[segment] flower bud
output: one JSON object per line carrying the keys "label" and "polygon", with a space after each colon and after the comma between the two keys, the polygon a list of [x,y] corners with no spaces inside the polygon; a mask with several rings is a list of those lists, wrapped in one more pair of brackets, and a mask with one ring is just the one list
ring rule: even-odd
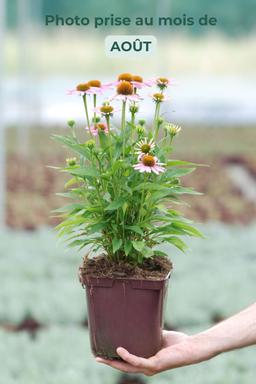
{"label": "flower bud", "polygon": [[87,141],[86,141],[84,145],[90,149],[91,151],[95,146],[95,141],[91,139]]}
{"label": "flower bud", "polygon": [[176,136],[181,130],[181,127],[178,126],[171,123],[167,123],[164,128],[165,128],[165,129],[170,135],[172,137]]}
{"label": "flower bud", "polygon": [[74,124],[75,126],[75,121],[71,119],[72,120],[68,120],[67,123],[70,128],[73,128]]}
{"label": "flower bud", "polygon": [[93,123],[97,123],[96,124],[100,122],[101,118],[98,116],[97,116],[91,120],[93,120]]}
{"label": "flower bud", "polygon": [[146,122],[144,119],[141,119],[138,121],[139,125],[144,126]]}
{"label": "flower bud", "polygon": [[76,165],[77,163],[77,158],[75,157],[71,158],[67,158],[66,160],[66,163],[68,167],[72,167]]}
{"label": "flower bud", "polygon": [[129,111],[134,114],[138,112],[139,110],[139,108],[137,104],[136,103],[132,103],[129,108]]}
{"label": "flower bud", "polygon": [[163,124],[164,120],[162,117],[161,117],[160,116],[157,120],[158,127],[159,126],[162,124]]}
{"label": "flower bud", "polygon": [[137,132],[138,136],[142,136],[145,135],[146,130],[145,130],[144,126],[140,125],[137,125],[136,128],[136,134]]}

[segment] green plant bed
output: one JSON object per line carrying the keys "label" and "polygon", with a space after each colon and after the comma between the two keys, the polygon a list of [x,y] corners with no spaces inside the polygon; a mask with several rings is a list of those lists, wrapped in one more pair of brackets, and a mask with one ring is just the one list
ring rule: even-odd
{"label": "green plant bed", "polygon": [[65,250],[62,245],[56,245],[56,240],[53,231],[47,229],[35,232],[8,231],[0,235],[0,253],[5,256],[0,259],[0,276],[1,280],[0,301],[0,322],[16,324],[20,322],[28,315],[32,316],[40,322],[45,324],[52,323],[81,323],[86,317],[86,309],[84,305],[84,297],[80,290],[80,286],[77,274],[77,270],[80,260],[77,254],[73,254]]}
{"label": "green plant bed", "polygon": [[255,288],[256,274],[255,265],[256,257],[254,244],[255,240],[255,224],[249,227],[237,226],[228,226],[217,223],[203,226],[208,241],[202,242],[195,240],[190,241],[191,249],[186,256],[176,254],[171,256],[175,267],[173,274],[173,279],[170,285],[166,311],[166,317],[167,321],[174,325],[181,326],[194,325],[214,321],[214,318],[226,317],[240,310],[255,301]]}
{"label": "green plant bed", "polygon": [[[66,384],[76,383],[105,384],[117,384],[119,375],[117,372],[102,365],[98,365],[91,356],[87,331],[77,327],[59,326],[39,331],[36,339],[32,340],[27,333],[8,333],[0,330],[1,381],[5,384],[55,384],[59,383]],[[207,377],[207,384],[250,384],[254,383],[255,352],[252,348],[234,352],[220,356],[213,360],[199,365],[166,372],[154,377],[144,380],[150,384],[164,384],[172,382],[176,384],[192,383],[197,384],[204,384]],[[208,327],[209,323],[199,327],[189,327],[181,330],[191,334]]]}
{"label": "green plant bed", "polygon": [[68,326],[64,327],[54,327],[39,332],[36,339],[32,340],[27,333],[7,333],[0,330],[0,348],[1,370],[1,383],[8,384],[55,384],[59,383],[66,384],[76,383],[105,384],[114,384],[117,380],[118,374],[106,367],[99,367],[91,355],[88,339],[87,331],[76,327]]}

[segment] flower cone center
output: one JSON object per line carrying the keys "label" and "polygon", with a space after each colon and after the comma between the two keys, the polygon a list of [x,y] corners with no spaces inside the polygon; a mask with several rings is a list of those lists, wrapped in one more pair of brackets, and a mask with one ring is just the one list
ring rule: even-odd
{"label": "flower cone center", "polygon": [[104,131],[106,128],[105,124],[103,123],[98,123],[97,126],[98,130]]}
{"label": "flower cone center", "polygon": [[81,83],[80,85],[79,83],[76,87],[77,92],[78,91],[85,92],[88,90],[89,90],[90,86],[88,83]]}
{"label": "flower cone center", "polygon": [[124,74],[120,74],[118,77],[118,80],[121,81],[126,81],[131,82],[133,80],[133,76],[129,73],[122,73]]}
{"label": "flower cone center", "polygon": [[168,79],[164,77],[160,77],[159,79],[158,77],[158,81],[161,83],[168,84],[169,82],[169,80]]}
{"label": "flower cone center", "polygon": [[141,152],[145,153],[149,153],[151,148],[152,147],[148,144],[143,144],[141,147]]}
{"label": "flower cone center", "polygon": [[101,82],[98,80],[91,80],[88,82],[89,86],[99,88],[101,87]]}
{"label": "flower cone center", "polygon": [[143,82],[143,78],[140,76],[136,75],[132,77],[132,81],[137,81],[135,82],[142,83]]}
{"label": "flower cone center", "polygon": [[161,93],[155,93],[153,96],[154,100],[159,101],[163,101],[164,97],[165,96]]}
{"label": "flower cone center", "polygon": [[113,107],[109,105],[104,105],[106,106],[102,106],[100,109],[101,112],[104,113],[112,113],[113,111]]}
{"label": "flower cone center", "polygon": [[153,167],[156,163],[154,157],[150,155],[145,155],[142,160],[143,165]]}
{"label": "flower cone center", "polygon": [[129,83],[131,82],[126,81],[122,81],[117,87],[117,93],[123,95],[132,95],[133,93],[133,86]]}

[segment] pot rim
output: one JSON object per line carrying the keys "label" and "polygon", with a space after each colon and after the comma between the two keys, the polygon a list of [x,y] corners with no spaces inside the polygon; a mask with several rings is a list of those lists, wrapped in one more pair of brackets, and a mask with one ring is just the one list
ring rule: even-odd
{"label": "pot rim", "polygon": [[155,289],[159,289],[157,287],[162,285],[169,280],[172,272],[172,270],[170,270],[166,276],[164,278],[160,279],[147,279],[143,278],[139,279],[126,278],[122,277],[123,278],[117,277],[101,277],[85,276],[84,278],[79,274],[79,279],[83,287],[93,286],[104,287],[109,287],[109,288],[113,286],[115,282],[117,282],[125,284],[129,283],[135,288],[144,288],[148,287],[148,289],[152,289],[149,287],[154,287],[155,285]]}

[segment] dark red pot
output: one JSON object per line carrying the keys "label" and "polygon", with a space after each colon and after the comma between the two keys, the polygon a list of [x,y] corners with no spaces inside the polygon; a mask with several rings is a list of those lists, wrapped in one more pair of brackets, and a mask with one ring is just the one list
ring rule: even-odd
{"label": "dark red pot", "polygon": [[96,356],[112,359],[120,359],[116,352],[116,348],[121,346],[127,349],[130,353],[147,358],[153,355],[161,349],[162,340],[163,310],[170,274],[164,280],[133,280],[129,279],[87,278],[84,282],[86,288],[89,326],[91,345],[93,353]]}

